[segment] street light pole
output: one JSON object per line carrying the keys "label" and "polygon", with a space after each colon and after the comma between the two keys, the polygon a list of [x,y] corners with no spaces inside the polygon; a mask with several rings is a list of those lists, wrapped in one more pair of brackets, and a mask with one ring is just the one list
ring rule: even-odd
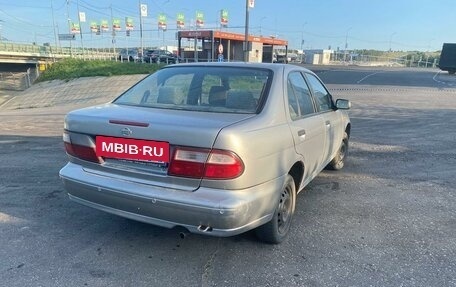
{"label": "street light pole", "polygon": [[393,36],[397,33],[395,32],[394,32],[390,35],[389,44],[389,52],[393,51],[392,50],[391,43],[392,45],[392,40]]}
{"label": "street light pole", "polygon": [[53,1],[51,0],[51,8],[53,24],[53,28],[55,41],[55,46],[58,47],[61,45],[58,45],[58,36],[56,31],[56,27],[54,11],[53,6]]}
{"label": "street light pole", "polygon": [[351,27],[349,28],[348,28],[346,32],[345,45],[344,61],[345,63],[346,61],[347,54],[348,44],[348,35],[349,31],[353,28]]}
{"label": "street light pole", "polygon": [[304,43],[304,39],[303,35],[304,27],[307,23],[306,21],[302,26],[301,35],[301,46],[300,44],[301,50],[301,56],[300,59],[302,64],[303,61],[303,53],[304,55],[303,49]]}
{"label": "street light pole", "polygon": [[249,32],[249,0],[246,0],[245,15],[245,32],[244,51],[244,62],[248,62],[249,60],[248,34]]}
{"label": "street light pole", "polygon": [[2,41],[1,31],[2,29],[2,24],[1,23],[4,22],[4,21],[0,19],[0,42]]}
{"label": "street light pole", "polygon": [[[67,17],[69,32],[69,34],[72,34],[71,27],[71,20],[69,16],[69,0],[67,0],[66,3]],[[72,47],[72,39],[69,40],[70,44],[70,54],[71,58],[73,56]]]}
{"label": "street light pole", "polygon": [[141,62],[144,62],[144,53],[143,48],[144,50],[143,43],[143,16],[141,1],[142,0],[138,0],[139,15],[140,19],[140,44],[141,58]]}
{"label": "street light pole", "polygon": [[83,41],[83,37],[82,33],[83,34],[81,22],[81,16],[79,6],[79,0],[77,0],[78,19],[79,27],[80,37],[82,52],[83,59],[84,57],[84,48]]}

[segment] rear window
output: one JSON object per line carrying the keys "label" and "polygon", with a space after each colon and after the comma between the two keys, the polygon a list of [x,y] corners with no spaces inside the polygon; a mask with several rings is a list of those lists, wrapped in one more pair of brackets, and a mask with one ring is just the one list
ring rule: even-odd
{"label": "rear window", "polygon": [[144,79],[115,100],[114,103],[119,104],[158,108],[197,111],[236,113],[256,113],[259,109],[259,105],[263,102],[272,78],[272,71],[266,69],[229,67],[174,66],[160,70]]}

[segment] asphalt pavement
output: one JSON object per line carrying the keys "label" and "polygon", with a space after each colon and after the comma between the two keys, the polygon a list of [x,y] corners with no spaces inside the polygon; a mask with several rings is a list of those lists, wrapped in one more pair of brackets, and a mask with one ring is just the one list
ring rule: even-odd
{"label": "asphalt pavement", "polygon": [[252,232],[229,238],[218,238],[193,235],[181,240],[177,232],[129,220],[79,205],[69,200],[58,177],[58,171],[67,162],[61,138],[64,113],[73,109],[110,100],[138,79],[104,78],[42,84],[16,96],[7,104],[0,107],[0,251],[0,286],[264,286],[456,286],[456,143],[456,80],[435,70],[383,69],[311,67],[328,85],[335,98],[348,98],[353,106],[349,112],[352,122],[349,156],[343,170],[338,172],[324,171],[307,186],[304,192],[298,195],[296,214],[290,235],[282,245],[269,245],[258,242]]}

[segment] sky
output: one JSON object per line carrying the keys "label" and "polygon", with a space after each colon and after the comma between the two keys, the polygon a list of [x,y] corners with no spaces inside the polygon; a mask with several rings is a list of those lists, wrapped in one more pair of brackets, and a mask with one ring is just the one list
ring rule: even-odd
{"label": "sky", "polygon": [[[440,50],[444,42],[456,42],[456,0],[255,0],[254,7],[249,10],[249,34],[271,36],[288,40],[290,49],[346,49],[366,49],[408,51],[433,51]],[[85,13],[86,22],[81,23],[82,42],[79,35],[71,45],[89,47],[112,47],[111,31],[98,36],[90,32],[90,22],[106,19],[111,23],[112,18],[121,19],[121,31],[115,36],[115,46],[120,47],[140,46],[139,4],[147,4],[148,16],[143,18],[143,41],[145,46],[177,45],[176,36],[176,23],[177,13],[185,14],[185,29],[193,29],[197,10],[204,14],[204,29],[220,29],[219,16],[222,9],[228,11],[228,26],[222,30],[244,34],[245,24],[246,0],[53,0],[0,0],[0,40],[18,43],[36,43],[41,45],[46,42],[52,45],[69,46],[69,41],[59,41],[55,35],[69,33],[68,20],[78,22],[78,10]],[[158,16],[161,12],[166,15],[168,28],[166,32],[158,31]],[[125,30],[125,17],[132,17],[135,28],[127,38]]]}

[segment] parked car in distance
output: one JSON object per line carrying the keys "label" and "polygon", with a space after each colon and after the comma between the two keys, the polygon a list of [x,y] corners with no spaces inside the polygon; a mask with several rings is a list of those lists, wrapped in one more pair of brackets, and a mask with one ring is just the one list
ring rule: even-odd
{"label": "parked car in distance", "polygon": [[273,63],[289,63],[291,60],[292,59],[288,56],[284,54],[275,54],[273,57]]}
{"label": "parked car in distance", "polygon": [[337,170],[342,168],[346,159],[351,126],[346,110],[350,108],[350,101],[342,99],[334,100],[319,78],[312,72],[296,65],[251,63],[192,63],[167,66],[145,78],[110,103],[71,112],[65,118],[63,139],[70,162],[59,171],[69,198],[82,204],[121,216],[164,227],[184,229],[194,233],[218,236],[232,236],[254,229],[259,239],[271,243],[280,243],[287,237],[294,214],[297,194],[326,167]]}
{"label": "parked car in distance", "polygon": [[142,60],[142,54],[138,48],[129,48],[127,49],[121,49],[118,56],[118,60],[122,61],[137,62]]}
{"label": "parked car in distance", "polygon": [[154,49],[150,49],[152,50],[146,50],[146,51],[144,55],[144,62],[151,63],[159,63],[174,64],[178,62],[178,56],[166,50]]}

